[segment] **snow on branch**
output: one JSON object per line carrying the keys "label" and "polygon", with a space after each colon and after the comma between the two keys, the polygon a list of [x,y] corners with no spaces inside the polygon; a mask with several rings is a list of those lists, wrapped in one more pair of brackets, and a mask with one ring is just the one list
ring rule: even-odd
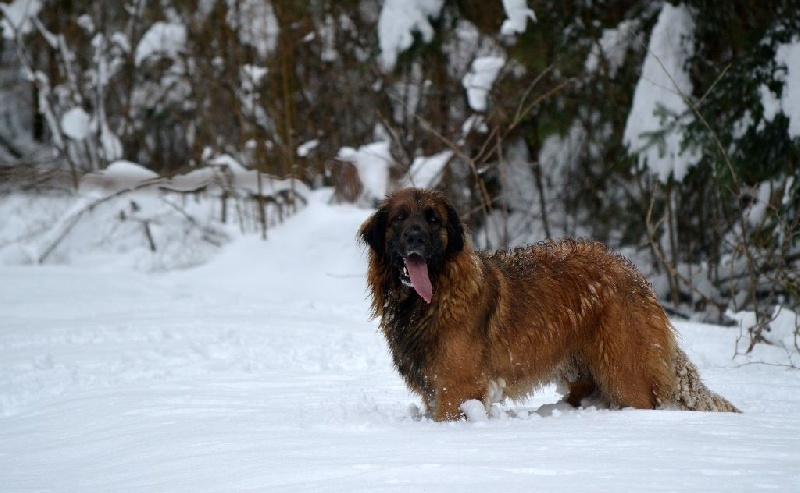
{"label": "snow on branch", "polygon": [[639,165],[651,170],[663,183],[672,178],[680,182],[690,167],[698,163],[701,156],[695,150],[683,148],[683,137],[679,127],[688,124],[693,117],[685,100],[692,92],[692,84],[687,70],[688,62],[694,51],[694,20],[688,8],[665,3],[652,32],[640,79],[635,89],[632,106],[625,128],[623,141],[632,153],[638,156]]}
{"label": "snow on branch", "polygon": [[487,101],[489,93],[500,71],[505,64],[505,58],[501,56],[483,56],[475,59],[472,64],[470,71],[462,78],[462,84],[466,90],[469,105],[474,111],[482,112],[486,110],[488,105]]}
{"label": "snow on branch", "polygon": [[142,38],[137,46],[135,53],[135,63],[138,67],[147,59],[153,57],[160,57],[175,58],[184,51],[186,42],[186,27],[181,24],[161,22],[156,22],[148,30]]}
{"label": "snow on branch", "polygon": [[779,45],[777,49],[775,58],[782,70],[776,72],[776,80],[784,82],[782,93],[780,98],[773,93],[765,84],[759,85],[759,91],[766,121],[772,122],[779,111],[783,113],[789,118],[788,135],[793,138],[800,137],[800,38],[796,38],[793,42]]}
{"label": "snow on branch", "polygon": [[443,0],[386,0],[381,11],[378,23],[378,32],[381,54],[381,64],[384,71],[391,71],[394,67],[399,54],[411,47],[414,41],[414,32],[418,33],[426,43],[433,39],[433,28],[429,19],[439,17],[443,4]]}
{"label": "snow on branch", "polygon": [[15,0],[10,3],[0,3],[0,11],[2,14],[2,20],[0,20],[0,28],[2,28],[3,36],[7,39],[14,39],[16,36],[29,33],[33,28],[32,20],[38,15],[42,8],[42,4],[40,0]]}
{"label": "snow on branch", "polygon": [[534,11],[527,6],[527,0],[503,0],[503,5],[507,18],[503,23],[501,27],[501,34],[508,36],[522,33],[527,29],[528,18],[535,22],[536,18]]}

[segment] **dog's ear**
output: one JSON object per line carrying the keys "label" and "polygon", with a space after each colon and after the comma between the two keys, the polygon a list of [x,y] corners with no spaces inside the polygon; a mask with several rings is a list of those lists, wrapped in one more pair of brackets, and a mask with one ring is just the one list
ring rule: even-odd
{"label": "dog's ear", "polygon": [[360,228],[357,236],[365,243],[377,254],[379,258],[383,258],[385,251],[385,246],[386,224],[388,213],[385,206],[382,206],[363,223]]}
{"label": "dog's ear", "polygon": [[446,228],[447,234],[447,247],[445,252],[448,257],[456,254],[460,252],[464,249],[466,238],[466,233],[458,213],[452,205],[448,203],[446,206],[447,214]]}

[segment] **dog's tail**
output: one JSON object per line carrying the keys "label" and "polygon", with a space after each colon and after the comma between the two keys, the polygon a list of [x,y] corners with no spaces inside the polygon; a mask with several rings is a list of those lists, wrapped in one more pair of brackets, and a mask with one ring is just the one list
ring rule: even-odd
{"label": "dog's tail", "polygon": [[710,390],[702,381],[696,367],[681,348],[676,347],[675,359],[676,383],[674,398],[678,406],[682,409],[696,411],[742,412],[726,399]]}

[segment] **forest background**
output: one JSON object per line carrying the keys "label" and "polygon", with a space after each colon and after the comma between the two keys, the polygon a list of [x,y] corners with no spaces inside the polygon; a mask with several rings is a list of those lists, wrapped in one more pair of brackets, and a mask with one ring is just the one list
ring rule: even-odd
{"label": "forest background", "polygon": [[[87,211],[112,202],[118,208],[98,221],[135,221],[142,241],[153,251],[161,247],[153,218],[144,217],[131,199],[120,205],[112,200],[151,186],[166,196],[181,195],[183,202],[167,201],[171,211],[200,233],[188,238],[218,246],[225,241],[213,223],[236,220],[242,230],[261,231],[302,205],[304,190],[332,186],[335,200],[372,206],[389,191],[409,184],[441,189],[455,203],[480,247],[501,248],[568,235],[593,237],[625,252],[647,273],[671,315],[721,323],[742,322],[748,348],[769,340],[772,322],[791,314],[797,351],[800,256],[800,7],[794,1],[655,1],[433,0],[128,0],[119,2],[18,0],[2,4],[0,79],[0,200],[72,200],[71,215],[1,236],[0,260],[20,262],[8,249],[37,237],[42,248],[24,262],[44,263]],[[219,203],[213,221],[194,214],[185,197]],[[105,192],[86,199],[91,184]],[[127,175],[134,183],[108,184]]]}

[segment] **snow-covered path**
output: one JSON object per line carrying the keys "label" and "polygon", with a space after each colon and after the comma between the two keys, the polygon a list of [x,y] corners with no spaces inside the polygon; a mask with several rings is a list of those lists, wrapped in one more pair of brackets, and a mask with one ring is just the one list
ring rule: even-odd
{"label": "snow-covered path", "polygon": [[363,281],[365,259],[353,236],[366,211],[313,202],[295,218],[271,231],[270,242],[248,237],[235,243],[211,264],[191,271],[156,276],[113,270],[60,267],[0,267],[0,491],[136,492],[149,491],[377,491],[752,491],[761,490],[800,491],[800,372],[775,366],[745,365],[730,360],[737,331],[694,324],[679,324],[685,347],[710,385],[743,409],[743,415],[658,411],[567,410],[543,405],[559,399],[549,388],[528,403],[506,405],[522,417],[444,424],[414,420],[408,406],[416,402],[393,371],[383,342],[368,314]]}

